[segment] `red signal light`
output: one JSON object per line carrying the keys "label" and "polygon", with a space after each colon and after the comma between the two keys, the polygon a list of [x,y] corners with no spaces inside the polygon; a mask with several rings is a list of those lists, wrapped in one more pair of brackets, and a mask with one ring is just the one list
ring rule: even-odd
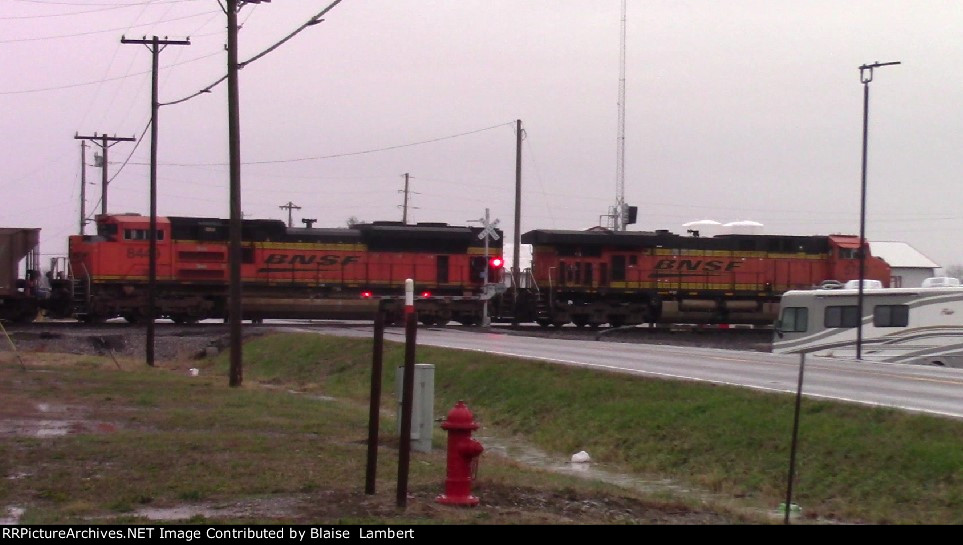
{"label": "red signal light", "polygon": [[364,291],[361,293],[361,297],[367,299],[372,297],[372,292],[370,291]]}
{"label": "red signal light", "polygon": [[489,263],[492,268],[501,268],[504,264],[504,260],[500,257],[495,257],[491,258]]}
{"label": "red signal light", "polygon": [[422,297],[426,298],[431,297],[431,292],[427,291],[425,291],[421,293],[421,297]]}

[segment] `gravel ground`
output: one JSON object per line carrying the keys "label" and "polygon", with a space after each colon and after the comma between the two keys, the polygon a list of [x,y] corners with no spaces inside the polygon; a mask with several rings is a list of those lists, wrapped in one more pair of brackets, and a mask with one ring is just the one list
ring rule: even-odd
{"label": "gravel ground", "polygon": [[[40,322],[30,325],[4,326],[19,350],[25,352],[43,352],[109,356],[135,358],[144,358],[146,350],[146,327],[120,323],[111,323],[95,326],[66,322]],[[516,330],[500,325],[494,329],[505,334],[570,339],[586,339],[608,342],[708,347],[769,352],[771,348],[771,332],[763,329],[673,329],[623,328],[617,329],[543,328],[532,325],[523,325]],[[191,359],[225,350],[229,345],[229,330],[227,325],[206,323],[190,326],[159,323],[155,329],[155,359],[162,361]],[[243,331],[245,338],[284,329],[283,325],[266,324],[254,326],[245,324]],[[0,337],[0,352],[10,351],[10,343]],[[481,328],[467,328],[451,325],[462,330],[485,331]],[[296,325],[302,329],[311,325],[307,322]],[[358,327],[356,322],[345,327]]]}

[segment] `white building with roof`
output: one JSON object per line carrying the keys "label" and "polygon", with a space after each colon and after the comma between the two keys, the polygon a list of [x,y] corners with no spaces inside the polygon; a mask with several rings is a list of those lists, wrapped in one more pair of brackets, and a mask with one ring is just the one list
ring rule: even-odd
{"label": "white building with roof", "polygon": [[890,287],[904,287],[913,288],[922,286],[923,280],[935,276],[935,270],[941,267],[909,244],[904,242],[886,241],[878,242],[874,241],[870,243],[871,254],[882,259],[891,267],[891,278]]}

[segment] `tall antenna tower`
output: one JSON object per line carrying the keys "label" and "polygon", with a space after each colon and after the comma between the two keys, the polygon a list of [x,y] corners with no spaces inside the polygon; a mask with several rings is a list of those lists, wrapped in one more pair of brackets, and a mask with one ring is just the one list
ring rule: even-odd
{"label": "tall antenna tower", "polygon": [[627,0],[622,0],[621,11],[620,69],[618,107],[617,165],[616,170],[616,201],[612,215],[613,221],[613,230],[618,231],[626,230],[625,181],[624,167],[625,163],[625,90],[626,68],[626,24]]}

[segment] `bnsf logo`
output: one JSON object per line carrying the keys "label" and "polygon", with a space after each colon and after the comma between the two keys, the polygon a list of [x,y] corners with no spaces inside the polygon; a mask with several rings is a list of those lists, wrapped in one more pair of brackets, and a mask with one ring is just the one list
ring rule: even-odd
{"label": "bnsf logo", "polygon": [[681,272],[696,271],[707,272],[724,271],[728,272],[734,270],[742,265],[742,261],[731,261],[727,262],[719,260],[676,260],[664,259],[658,261],[655,266],[655,270],[662,271],[677,271]]}
{"label": "bnsf logo", "polygon": [[326,266],[335,265],[346,265],[357,262],[359,258],[355,256],[323,255],[311,254],[307,255],[303,254],[270,254],[265,258],[264,265],[322,265]]}

